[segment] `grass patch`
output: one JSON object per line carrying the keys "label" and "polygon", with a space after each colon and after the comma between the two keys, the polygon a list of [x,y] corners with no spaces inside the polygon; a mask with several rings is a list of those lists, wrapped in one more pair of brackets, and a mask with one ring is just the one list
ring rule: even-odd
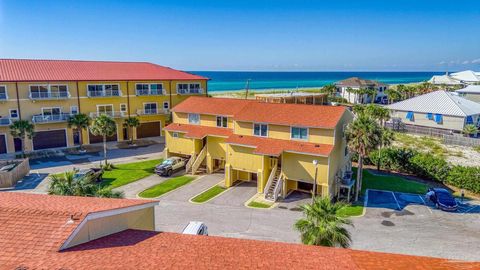
{"label": "grass patch", "polygon": [[[375,175],[364,169],[363,173],[362,194],[364,194],[367,189],[387,190],[389,191],[409,193],[422,194],[426,193],[428,188],[426,184],[414,181],[408,180],[402,177],[395,176],[391,176]],[[356,176],[357,168],[353,168],[354,176]]]}
{"label": "grass patch", "polygon": [[160,196],[168,192],[178,188],[187,184],[196,178],[189,176],[178,176],[180,177],[175,177],[167,180],[159,184],[145,190],[140,193],[139,196],[143,198],[155,198]]}
{"label": "grass patch", "polygon": [[273,205],[272,204],[264,203],[255,201],[251,201],[248,205],[249,207],[258,208],[269,208]]}
{"label": "grass patch", "polygon": [[474,146],[473,149],[478,152],[480,153],[480,145],[478,146]]}
{"label": "grass patch", "polygon": [[155,166],[159,164],[163,160],[158,159],[156,160],[150,160],[132,163],[120,164],[115,164],[115,169],[109,171],[105,171],[102,177],[103,177],[102,185],[104,188],[111,189],[119,187],[136,181],[151,175],[154,174],[154,170]]}
{"label": "grass patch", "polygon": [[363,205],[350,205],[343,209],[344,210],[339,211],[339,215],[343,217],[352,217],[359,216],[363,214]]}
{"label": "grass patch", "polygon": [[226,190],[227,188],[224,187],[220,185],[216,185],[198,195],[193,198],[192,201],[198,203],[202,203],[207,201],[220,194]]}
{"label": "grass patch", "polygon": [[[404,133],[394,132],[394,141],[400,144],[405,147],[409,148],[413,148],[425,152],[429,152],[435,155],[442,156],[453,154],[444,147],[443,147],[440,139],[426,136],[412,136]],[[452,153],[455,154],[459,153]]]}

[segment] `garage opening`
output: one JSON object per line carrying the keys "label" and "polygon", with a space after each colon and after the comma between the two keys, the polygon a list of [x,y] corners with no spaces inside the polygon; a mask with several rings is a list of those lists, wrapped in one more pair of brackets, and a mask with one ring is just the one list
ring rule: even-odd
{"label": "garage opening", "polygon": [[67,143],[66,130],[52,130],[48,131],[40,131],[36,132],[34,137],[33,138],[33,149],[35,150],[39,150],[53,148],[67,147]]}
{"label": "garage opening", "polygon": [[4,154],[8,152],[7,151],[6,136],[4,135],[0,135],[0,154]]}
{"label": "garage opening", "polygon": [[138,139],[145,138],[153,137],[157,137],[161,136],[161,122],[144,122],[146,123],[141,123],[139,127],[137,127],[137,137]]}
{"label": "garage opening", "polygon": [[301,191],[308,192],[312,192],[313,188],[313,184],[311,183],[307,183],[298,181],[297,183],[298,183],[297,189]]}

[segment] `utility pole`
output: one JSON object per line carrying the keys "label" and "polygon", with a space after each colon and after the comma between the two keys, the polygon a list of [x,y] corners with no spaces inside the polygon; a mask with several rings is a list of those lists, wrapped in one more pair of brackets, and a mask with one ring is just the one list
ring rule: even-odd
{"label": "utility pole", "polygon": [[247,79],[246,85],[245,90],[246,88],[245,95],[245,99],[248,99],[249,89],[250,86],[249,86],[251,79]]}

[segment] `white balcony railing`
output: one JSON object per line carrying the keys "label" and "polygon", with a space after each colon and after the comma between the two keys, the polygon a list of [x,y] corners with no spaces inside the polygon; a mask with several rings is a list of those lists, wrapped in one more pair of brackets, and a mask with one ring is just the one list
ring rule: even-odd
{"label": "white balcony railing", "polygon": [[197,88],[193,89],[177,89],[177,94],[187,95],[190,94],[203,94],[203,89],[201,88]]}
{"label": "white balcony railing", "polygon": [[87,93],[88,97],[118,97],[122,95],[121,91],[119,90],[88,90]]}
{"label": "white balcony railing", "polygon": [[69,118],[72,115],[68,113],[61,113],[59,114],[44,115],[42,114],[38,115],[34,115],[32,119],[32,122],[36,124],[48,123],[59,122],[66,122]]}
{"label": "white balcony railing", "polygon": [[70,93],[67,91],[56,91],[54,92],[30,92],[29,98],[33,100],[53,100],[66,99],[70,98]]}
{"label": "white balcony railing", "polygon": [[165,90],[161,89],[146,89],[138,90],[137,88],[136,93],[136,95],[139,96],[149,96],[162,95],[166,95],[166,94]]}
{"label": "white balcony railing", "polygon": [[106,115],[112,118],[121,118],[126,117],[126,112],[118,111],[110,111],[106,112],[91,112],[90,115],[91,118],[95,118],[101,115]]}
{"label": "white balcony railing", "polygon": [[137,110],[137,115],[153,115],[164,114],[168,114],[169,112],[169,110],[167,109],[139,109],[141,110]]}
{"label": "white balcony railing", "polygon": [[12,120],[9,118],[0,118],[0,126],[8,126],[12,124]]}

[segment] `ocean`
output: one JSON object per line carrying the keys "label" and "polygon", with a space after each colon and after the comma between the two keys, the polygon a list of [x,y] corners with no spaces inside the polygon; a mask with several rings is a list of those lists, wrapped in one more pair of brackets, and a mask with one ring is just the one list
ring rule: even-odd
{"label": "ocean", "polygon": [[428,80],[434,75],[442,75],[445,73],[439,72],[252,72],[210,71],[190,71],[192,73],[207,77],[211,79],[208,84],[208,92],[223,91],[232,91],[245,89],[247,80],[250,80],[250,89],[258,90],[281,89],[309,88],[320,87],[344,79],[355,76],[360,78],[376,80],[389,84],[397,84],[417,82]]}

